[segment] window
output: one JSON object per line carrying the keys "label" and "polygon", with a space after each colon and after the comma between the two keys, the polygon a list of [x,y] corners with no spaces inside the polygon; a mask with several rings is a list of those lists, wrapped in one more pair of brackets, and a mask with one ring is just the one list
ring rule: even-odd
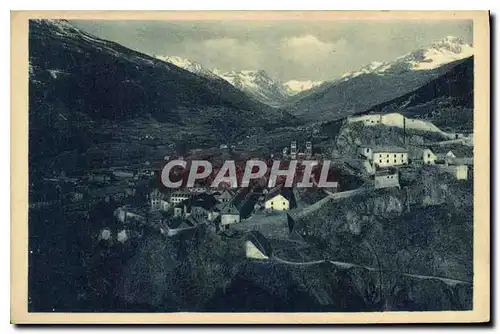
{"label": "window", "polygon": [[398,160],[394,159],[394,163],[397,163],[397,161]]}
{"label": "window", "polygon": [[394,154],[394,158],[398,157],[396,156],[398,155]]}
{"label": "window", "polygon": [[387,154],[387,159],[389,156],[389,154]]}
{"label": "window", "polygon": [[387,160],[387,163],[389,163],[389,160]]}
{"label": "window", "polygon": [[429,154],[428,152],[427,157],[430,158],[431,156],[430,152]]}
{"label": "window", "polygon": [[283,206],[286,206],[286,204],[287,203],[283,202]]}

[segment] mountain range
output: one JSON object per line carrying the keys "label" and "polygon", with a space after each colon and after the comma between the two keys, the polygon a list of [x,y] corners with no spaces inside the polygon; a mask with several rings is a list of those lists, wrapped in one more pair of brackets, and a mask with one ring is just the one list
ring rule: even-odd
{"label": "mountain range", "polygon": [[440,40],[433,42],[428,48],[420,48],[416,50],[388,62],[381,62],[375,61],[355,71],[345,73],[338,81],[346,81],[362,74],[375,74],[379,75],[394,74],[410,71],[428,70],[435,69],[443,65],[462,59],[469,57],[473,55],[473,50],[472,46],[459,37],[448,36]]}
{"label": "mountain range", "polygon": [[415,90],[397,98],[382,103],[371,108],[367,111],[360,114],[379,113],[388,113],[396,111],[401,111],[406,117],[429,120],[435,125],[444,130],[472,133],[473,127],[474,89],[474,58],[470,57],[460,62],[449,71]]}
{"label": "mountain range", "polygon": [[391,100],[415,90],[446,73],[472,55],[472,46],[455,37],[447,37],[442,40],[433,43],[427,48],[421,48],[398,58],[391,62],[374,62],[358,70],[344,74],[341,78],[327,83],[291,98],[285,109],[296,116],[305,118],[310,121],[325,121],[342,118],[351,114],[361,112],[386,101]]}
{"label": "mountain range", "polygon": [[[347,72],[340,77],[327,81],[299,80],[292,80],[284,82],[272,77],[263,70],[248,70],[224,72],[217,69],[208,69],[199,63],[177,56],[154,56],[159,59],[176,65],[193,73],[209,78],[221,78],[261,102],[274,107],[291,108],[296,115],[305,115],[306,118],[317,117],[313,109],[317,110],[324,102],[330,104],[330,100],[327,96],[325,102],[321,96],[333,94],[334,103],[341,103],[343,109],[348,112],[357,106],[351,105],[342,105],[342,96],[337,96],[334,87],[340,87],[340,94],[351,89],[341,84],[358,77],[358,82],[352,82],[353,86],[361,86],[366,87],[367,84],[379,89],[377,83],[379,77],[384,77],[382,81],[391,81],[395,82],[401,79],[403,83],[408,83],[410,90],[442,73],[438,68],[473,55],[473,47],[460,38],[448,36],[440,40],[433,42],[427,47],[423,47],[401,56],[391,61],[374,61],[354,71]],[[392,88],[389,84],[390,90],[396,95],[390,95],[389,99],[395,97],[402,92],[400,87]],[[371,75],[375,77],[371,80],[366,78]],[[347,96],[348,101],[352,100],[353,96]],[[367,105],[360,105],[361,109],[368,107]],[[326,112],[327,117],[331,116],[331,112]],[[376,99],[375,103],[382,102]]]}
{"label": "mountain range", "polygon": [[[122,46],[116,43],[100,39],[76,28],[64,20],[29,20],[29,85],[30,159],[36,161],[38,157],[52,158],[67,150],[76,150],[81,153],[103,142],[116,141],[117,136],[123,141],[132,136],[140,136],[137,129],[139,121],[145,124],[143,132],[151,133],[155,129],[170,128],[162,132],[157,130],[159,136],[167,144],[182,136],[203,143],[217,145],[219,141],[226,141],[252,130],[283,123],[290,119],[245,94],[224,80],[199,76],[181,68]],[[134,120],[127,130],[121,125]]]}
{"label": "mountain range", "polygon": [[[137,227],[140,238],[125,244],[117,242],[95,247],[94,241],[100,228],[118,226],[113,214],[116,204],[104,202],[89,210],[87,218],[80,218],[82,204],[73,203],[68,211],[60,205],[30,211],[30,247],[37,250],[30,257],[30,307],[41,304],[46,311],[82,311],[81,306],[90,306],[92,311],[129,311],[132,303],[141,311],[160,312],[241,311],[278,312],[312,310],[320,312],[422,310],[466,309],[472,308],[472,290],[469,284],[448,283],[435,277],[399,275],[403,272],[472,280],[471,231],[473,221],[469,185],[431,174],[427,170],[415,176],[407,190],[388,189],[339,201],[333,201],[297,221],[293,230],[314,240],[322,259],[334,254],[341,265],[320,263],[309,266],[263,261],[244,261],[243,240],[217,237],[204,229],[192,236],[168,239],[142,226]],[[235,144],[237,149],[261,158],[296,141],[314,140],[314,149],[328,157],[334,145],[340,146],[339,129],[350,114],[401,112],[406,116],[431,120],[441,127],[471,127],[473,116],[473,87],[474,61],[468,45],[451,37],[387,63],[376,63],[329,83],[295,82],[282,83],[262,71],[218,72],[186,60],[153,57],[91,35],[62,20],[30,20],[29,27],[29,168],[30,191],[46,176],[63,171],[79,177],[95,168],[152,166],[164,160],[176,146],[196,148],[204,158],[231,157],[236,150],[219,150],[220,144]],[[381,133],[386,127],[371,127],[358,132],[350,131],[346,139],[356,138],[387,139]],[[428,208],[417,203],[444,186],[447,190],[445,203]],[[344,140],[346,147],[356,148],[360,141]],[[403,211],[405,201],[416,207],[409,212]],[[86,192],[105,190],[93,185]],[[390,129],[388,139],[399,138]],[[175,152],[193,159],[194,154]],[[294,249],[292,257],[300,255]]]}
{"label": "mountain range", "polygon": [[156,58],[170,63],[196,74],[209,78],[221,78],[240,90],[248,94],[259,101],[268,105],[275,107],[281,106],[287,101],[289,97],[305,91],[309,90],[322,84],[322,81],[302,80],[291,80],[284,83],[277,79],[272,77],[263,70],[246,70],[225,72],[218,69],[208,69],[199,63],[177,56],[155,56]]}
{"label": "mountain range", "polygon": [[[201,65],[179,59],[152,57],[91,35],[62,20],[31,20],[29,27],[29,77],[30,159],[35,163],[39,157],[52,161],[63,152],[69,151],[84,155],[92,148],[99,147],[103,155],[114,153],[125,161],[131,148],[136,148],[135,157],[153,154],[135,140],[146,135],[155,137],[155,144],[147,149],[155,149],[165,155],[165,149],[178,142],[189,142],[192,147],[213,147],[252,136],[259,143],[266,132],[271,139],[274,133],[280,133],[280,127],[311,123],[332,121],[356,113],[410,108],[421,117],[450,123],[452,118],[472,125],[472,59],[460,59],[471,53],[470,46],[458,39],[449,38],[380,66],[373,66],[371,71],[324,83],[292,81],[284,84],[261,71],[222,72],[204,69]],[[112,144],[118,147],[102,149],[102,143]],[[448,119],[439,116],[446,106]],[[291,96],[290,90],[303,91]],[[405,104],[411,96],[414,104]],[[459,59],[449,63],[443,60]],[[452,91],[446,87],[457,87]]]}

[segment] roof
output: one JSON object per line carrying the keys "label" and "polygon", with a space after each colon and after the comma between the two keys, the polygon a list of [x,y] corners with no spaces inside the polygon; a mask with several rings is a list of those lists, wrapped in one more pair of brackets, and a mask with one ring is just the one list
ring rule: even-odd
{"label": "roof", "polygon": [[435,146],[433,147],[428,147],[434,154],[438,155],[442,155],[446,154],[451,151],[454,153],[453,150],[448,147],[444,146]]}
{"label": "roof", "polygon": [[196,206],[201,207],[207,209],[207,210],[215,207],[218,203],[217,199],[212,195],[204,193],[200,194],[198,194],[194,196],[187,200],[190,206]]}
{"label": "roof", "polygon": [[196,223],[189,219],[183,219],[179,217],[178,217],[166,220],[165,221],[167,225],[170,229],[179,229],[190,228],[196,226]]}
{"label": "roof", "polygon": [[235,214],[239,215],[240,213],[238,209],[231,203],[228,203],[228,204],[222,207],[221,212],[223,214]]}
{"label": "roof", "polygon": [[191,207],[201,207],[207,210],[209,210],[215,208],[218,203],[218,202],[214,196],[209,194],[203,193],[199,194],[197,194],[177,204],[175,207],[183,207],[185,204],[190,212]]}
{"label": "roof", "polygon": [[272,251],[272,247],[268,240],[259,232],[257,231],[250,231],[252,232],[248,232],[245,236],[247,240],[252,242],[262,253],[268,257],[271,257],[273,252]]}
{"label": "roof", "polygon": [[173,195],[181,195],[190,196],[194,193],[188,191],[188,190],[183,189],[181,190],[177,190],[170,193],[171,197]]}
{"label": "roof", "polygon": [[244,187],[246,188],[241,188],[235,195],[232,201],[232,202],[237,208],[241,208],[241,206],[249,193],[250,193],[251,189],[250,187]]}
{"label": "roof", "polygon": [[379,152],[402,153],[406,153],[409,151],[405,148],[404,148],[396,146],[388,146],[368,145],[361,145],[361,147],[366,148],[371,148],[373,152]]}
{"label": "roof", "polygon": [[377,176],[395,175],[398,172],[396,168],[384,168],[376,170],[374,175]]}
{"label": "roof", "polygon": [[289,231],[291,234],[293,230],[295,225],[295,221],[287,212],[286,216],[286,220],[289,230]]}
{"label": "roof", "polygon": [[234,191],[230,189],[223,189],[225,190],[215,192],[214,195],[218,196],[219,197],[228,197],[233,198],[235,195]]}
{"label": "roof", "polygon": [[157,211],[153,211],[148,213],[148,219],[151,221],[162,221],[166,216],[163,212]]}
{"label": "roof", "polygon": [[457,157],[473,157],[473,148],[465,145],[457,144],[459,145],[437,145],[426,147],[436,154],[445,154],[449,152],[450,151]]}
{"label": "roof", "polygon": [[128,204],[117,208],[116,210],[121,210],[137,215],[141,216],[145,216],[149,211],[149,207],[141,206],[137,207],[130,204]]}

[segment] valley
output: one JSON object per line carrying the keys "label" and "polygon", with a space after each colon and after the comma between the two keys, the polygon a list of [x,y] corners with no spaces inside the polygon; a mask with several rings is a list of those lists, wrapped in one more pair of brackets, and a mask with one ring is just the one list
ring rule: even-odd
{"label": "valley", "polygon": [[[218,71],[177,56],[151,56],[94,36],[62,20],[32,20],[29,27],[30,61],[29,81],[30,255],[29,310],[35,312],[128,312],[256,312],[324,312],[467,310],[472,309],[473,187],[473,48],[460,39],[448,37],[389,62],[377,62],[329,81],[311,79],[282,81],[261,70]],[[171,160],[207,160],[217,166],[230,159],[240,164],[251,159],[282,162],[314,160],[331,162],[328,175],[334,187],[284,188],[282,179],[270,190],[260,179],[247,188],[212,188],[200,181],[194,188],[168,189],[159,182],[164,164]],[[49,292],[43,288],[47,283],[54,283]]]}

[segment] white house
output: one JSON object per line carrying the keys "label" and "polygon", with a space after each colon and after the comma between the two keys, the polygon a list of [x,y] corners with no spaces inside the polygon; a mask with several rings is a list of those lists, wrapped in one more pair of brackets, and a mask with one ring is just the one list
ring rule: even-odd
{"label": "white house", "polygon": [[434,164],[457,165],[473,165],[473,154],[471,149],[465,146],[455,147],[453,148],[436,146],[438,147],[428,148],[423,151],[423,158],[424,164]]}
{"label": "white house", "polygon": [[231,224],[238,223],[240,222],[240,213],[238,209],[231,203],[230,203],[226,205],[221,209],[220,217],[220,221],[221,227],[226,228]]}
{"label": "white house", "polygon": [[232,201],[235,196],[234,192],[233,191],[228,189],[224,189],[223,191],[217,192],[213,194],[217,200],[221,203],[228,203]]}
{"label": "white house", "polygon": [[269,191],[266,196],[264,205],[265,209],[275,211],[286,211],[291,209],[294,205],[294,200],[293,193],[290,188],[286,188],[281,186],[277,186]]}
{"label": "white house", "polygon": [[474,164],[473,151],[473,147],[471,147],[463,145],[458,145],[451,148],[451,152],[453,153],[453,156],[449,156],[447,159],[447,163],[451,165],[472,165]]}
{"label": "white house", "polygon": [[423,153],[422,159],[425,165],[426,164],[434,164],[435,162],[438,158],[437,156],[431,149],[427,148],[425,150],[424,148],[422,155]]}
{"label": "white house", "polygon": [[218,202],[213,195],[202,193],[194,196],[174,206],[174,217],[180,217],[178,216],[187,217],[191,216],[198,220],[207,220],[212,221],[219,215],[220,211],[218,207]]}
{"label": "white house", "polygon": [[192,193],[188,191],[184,191],[180,190],[180,191],[173,192],[170,196],[170,201],[169,201],[171,205],[175,205],[193,196],[193,193]]}
{"label": "white house", "polygon": [[154,189],[149,193],[150,207],[151,211],[166,211],[169,209],[170,205],[166,199],[166,198],[165,194],[158,189]]}
{"label": "white house", "polygon": [[369,160],[370,160],[374,167],[381,168],[408,164],[408,151],[404,148],[393,146],[367,146],[369,145],[360,147],[360,153],[364,156]]}

